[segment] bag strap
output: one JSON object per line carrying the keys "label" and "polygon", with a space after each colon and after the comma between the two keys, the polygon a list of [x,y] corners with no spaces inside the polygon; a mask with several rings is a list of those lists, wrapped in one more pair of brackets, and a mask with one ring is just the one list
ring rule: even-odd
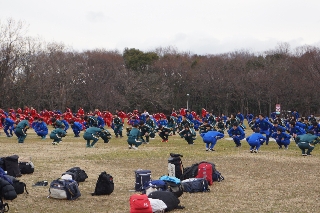
{"label": "bag strap", "polygon": [[24,184],[23,182],[25,190],[27,194],[29,194],[27,190],[25,182]]}
{"label": "bag strap", "polygon": [[9,207],[8,203],[3,203],[2,197],[0,197],[0,202],[1,200],[0,205],[1,203],[0,209],[0,213],[7,212],[9,211]]}

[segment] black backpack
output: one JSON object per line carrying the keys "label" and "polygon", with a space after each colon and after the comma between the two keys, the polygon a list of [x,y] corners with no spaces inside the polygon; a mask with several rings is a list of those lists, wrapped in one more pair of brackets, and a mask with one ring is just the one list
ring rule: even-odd
{"label": "black backpack", "polygon": [[32,174],[34,171],[34,166],[32,162],[30,161],[28,162],[19,162],[19,167],[22,175],[23,174]]}
{"label": "black backpack", "polygon": [[183,193],[183,188],[180,182],[179,184],[178,184],[174,182],[170,181],[163,181],[166,183],[167,187],[167,191],[172,192],[177,198],[181,196]]}
{"label": "black backpack", "polygon": [[182,209],[185,207],[178,205],[180,204],[180,200],[172,193],[168,191],[153,191],[155,192],[151,192],[148,196],[148,198],[158,199],[161,200],[167,205],[166,212],[176,209]]}
{"label": "black backpack", "polygon": [[20,177],[22,176],[21,173],[19,166],[18,161],[19,156],[17,155],[11,155],[13,156],[6,157],[5,160],[5,167],[8,175],[15,177]]}
{"label": "black backpack", "polygon": [[197,176],[198,172],[198,167],[199,163],[196,163],[192,165],[193,166],[187,167],[185,168],[183,173],[180,178],[180,180],[183,180],[191,178],[195,178]]}
{"label": "black backpack", "polygon": [[22,182],[14,177],[9,175],[5,175],[6,178],[10,179],[14,188],[16,192],[16,194],[23,194],[25,191],[28,195],[29,194],[27,190],[26,185],[24,182]]}
{"label": "black backpack", "polygon": [[114,186],[113,177],[109,174],[108,174],[104,171],[103,173],[102,171],[98,178],[95,189],[94,193],[92,193],[93,197],[95,195],[110,195],[114,190]]}
{"label": "black backpack", "polygon": [[79,168],[81,167],[74,167],[70,169],[65,172],[71,172],[76,174],[75,181],[80,182],[84,182],[88,177],[85,171],[81,169]]}
{"label": "black backpack", "polygon": [[9,210],[9,205],[7,203],[3,203],[2,197],[0,197],[0,213],[8,212]]}

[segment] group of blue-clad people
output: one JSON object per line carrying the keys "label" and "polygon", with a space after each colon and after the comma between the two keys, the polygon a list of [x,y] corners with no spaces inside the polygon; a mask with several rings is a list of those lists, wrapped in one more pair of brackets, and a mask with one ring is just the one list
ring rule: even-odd
{"label": "group of blue-clad people", "polygon": [[[214,147],[217,141],[225,136],[225,130],[232,139],[238,148],[241,146],[241,141],[246,139],[250,146],[250,152],[259,152],[260,146],[265,143],[268,145],[270,137],[274,138],[280,149],[283,148],[287,149],[292,139],[301,149],[303,155],[311,155],[311,151],[320,138],[320,125],[312,114],[307,118],[300,117],[298,112],[294,111],[291,116],[285,119],[273,112],[269,118],[260,114],[256,117],[249,113],[245,118],[240,112],[234,115],[232,114],[228,117],[222,114],[221,116],[215,116],[210,112],[203,113],[201,119],[195,117],[187,110],[183,116],[179,113],[173,113],[169,116],[161,116],[157,119],[145,112],[138,115],[134,115],[127,120],[128,125],[127,132],[129,148],[136,149],[143,143],[147,143],[157,135],[159,135],[163,142],[168,142],[169,136],[178,134],[187,141],[189,145],[193,145],[196,138],[196,131],[198,131],[206,146],[206,151],[214,151]],[[72,120],[68,122],[61,117],[59,119],[55,118],[51,118],[51,122],[55,129],[50,132],[50,137],[53,141],[52,144],[57,145],[62,141],[62,138],[66,136],[67,130],[71,127],[75,137],[80,137],[80,132],[85,129],[84,138],[87,142],[87,147],[93,147],[100,137],[104,137],[104,141],[108,142],[112,135],[105,128],[104,120],[96,114],[94,115],[85,115],[83,123],[77,122]],[[22,143],[26,137],[26,132],[29,127],[29,123],[26,116],[22,121],[18,117],[15,122],[9,116],[1,120],[4,125],[4,131],[8,137],[12,136],[13,132],[17,135],[19,143]],[[47,125],[41,117],[33,121],[31,125],[36,134],[44,140],[49,133]],[[122,132],[124,124],[124,120],[115,114],[113,118],[111,126],[116,137],[123,137]],[[243,122],[246,117],[249,126],[254,132],[252,135],[246,137],[245,133],[246,127]]]}

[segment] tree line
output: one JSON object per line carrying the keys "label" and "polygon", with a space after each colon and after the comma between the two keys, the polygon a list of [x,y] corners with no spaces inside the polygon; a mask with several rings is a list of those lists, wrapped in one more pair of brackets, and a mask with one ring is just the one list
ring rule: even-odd
{"label": "tree line", "polygon": [[188,101],[189,108],[198,112],[203,108],[218,114],[223,113],[228,114],[238,112],[255,114],[260,113],[270,114],[275,108],[275,104],[281,104],[282,110],[297,110],[302,115],[316,114],[320,112],[319,108],[320,100],[319,88],[320,76],[320,48],[316,46],[303,46],[293,49],[284,42],[273,49],[260,53],[256,53],[244,50],[212,55],[199,55],[188,52],[181,52],[173,47],[162,47],[146,52],[133,48],[125,48],[122,54],[117,50],[98,49],[82,51],[76,51],[62,43],[54,42],[47,42],[37,38],[25,36],[26,28],[23,22],[9,19],[5,22],[0,22],[0,108],[4,109],[31,106],[39,110],[46,109],[58,109],[63,110],[68,107],[74,110],[82,107],[87,111],[96,109],[115,111],[116,109],[127,111],[135,109],[153,112],[170,112],[172,108],[186,107]]}

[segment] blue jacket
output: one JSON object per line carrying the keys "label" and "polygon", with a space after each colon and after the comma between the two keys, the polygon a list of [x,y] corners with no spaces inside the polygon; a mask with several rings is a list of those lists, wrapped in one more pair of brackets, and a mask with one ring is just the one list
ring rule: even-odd
{"label": "blue jacket", "polygon": [[13,120],[9,118],[5,118],[4,123],[4,125],[10,127],[8,126],[13,126],[14,122]]}
{"label": "blue jacket", "polygon": [[242,124],[244,120],[244,116],[240,113],[241,114],[237,114],[236,117],[236,119],[237,117]]}
{"label": "blue jacket", "polygon": [[70,127],[74,130],[81,131],[83,127],[81,123],[77,122],[74,122],[72,126]]}
{"label": "blue jacket", "polygon": [[270,129],[270,130],[272,133],[276,133],[278,128],[279,128],[283,131],[281,132],[285,132],[286,130],[286,128],[280,125],[276,126],[278,127],[272,126]]}
{"label": "blue jacket", "polygon": [[259,133],[253,133],[253,134],[247,137],[246,140],[248,143],[262,142],[266,141],[266,137]]}
{"label": "blue jacket", "polygon": [[296,126],[292,128],[289,127],[289,129],[290,135],[297,134],[297,135],[301,135],[306,134],[306,131],[300,127],[298,126]]}
{"label": "blue jacket", "polygon": [[41,124],[39,121],[38,124],[34,127],[36,127],[35,132],[41,132],[39,131],[44,132],[48,133],[48,129],[46,123],[45,122],[41,122]]}
{"label": "blue jacket", "polygon": [[239,138],[243,139],[245,136],[245,134],[242,128],[238,126],[236,129],[231,128],[231,129],[228,130],[228,133],[230,137],[234,136],[235,135],[239,136]]}
{"label": "blue jacket", "polygon": [[285,133],[286,132],[280,132],[282,133],[278,134],[276,132],[272,134],[271,137],[275,139],[277,141],[281,141],[290,140],[291,136],[290,135]]}
{"label": "blue jacket", "polygon": [[319,123],[316,127],[312,126],[309,127],[309,130],[314,131],[314,135],[320,136],[320,125]]}
{"label": "blue jacket", "polygon": [[217,139],[223,138],[224,136],[225,135],[217,131],[208,131],[207,133],[203,133],[200,135],[203,139],[204,142],[209,142],[213,141]]}
{"label": "blue jacket", "polygon": [[270,129],[268,128],[272,128],[272,124],[268,121],[265,119],[262,120],[258,119],[257,119],[255,123],[255,128],[259,127],[260,129],[260,130],[264,131]]}
{"label": "blue jacket", "polygon": [[99,116],[97,118],[98,123],[98,127],[104,127],[105,125],[105,123],[103,119]]}
{"label": "blue jacket", "polygon": [[69,128],[69,125],[67,121],[65,120],[60,120],[65,126],[64,132],[65,130],[66,132]]}

